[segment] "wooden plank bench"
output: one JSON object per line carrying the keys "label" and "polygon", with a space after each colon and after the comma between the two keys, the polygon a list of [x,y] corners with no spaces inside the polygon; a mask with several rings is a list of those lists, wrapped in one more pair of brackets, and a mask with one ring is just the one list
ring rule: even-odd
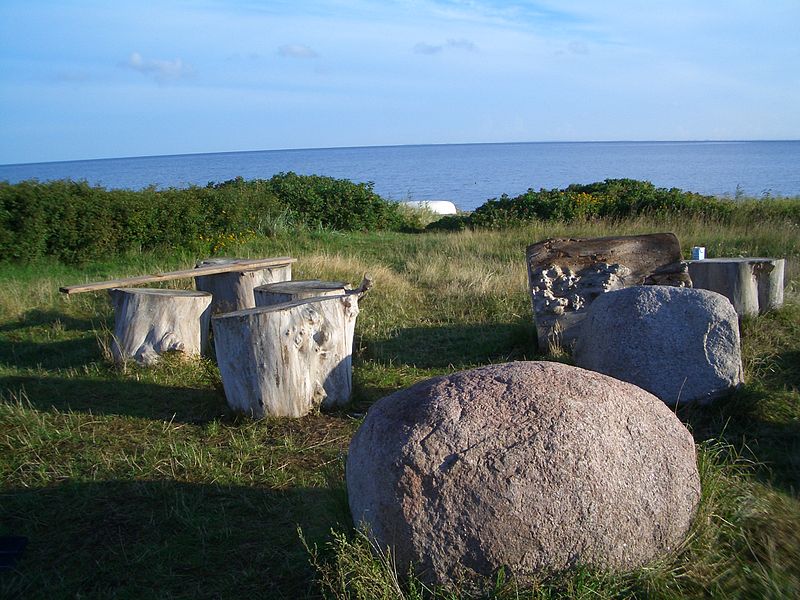
{"label": "wooden plank bench", "polygon": [[276,267],[289,266],[297,261],[289,257],[277,257],[279,258],[255,259],[231,259],[224,263],[210,264],[189,269],[149,275],[104,281],[100,282],[59,287],[59,291],[68,295],[85,292],[96,291],[124,287],[129,287],[147,283],[162,282],[177,279],[234,272],[251,272]]}
{"label": "wooden plank bench", "polygon": [[[252,308],[255,304],[253,289],[262,284],[291,280],[291,265],[297,260],[289,257],[261,259],[212,259],[200,262],[196,268],[177,271],[61,287],[60,291],[68,295],[93,291],[109,290],[115,310],[115,328],[111,344],[114,360],[119,363],[131,359],[141,364],[154,364],[163,352],[176,351],[195,355],[202,352],[207,341],[211,315]],[[194,277],[197,291],[139,288],[131,286]]]}

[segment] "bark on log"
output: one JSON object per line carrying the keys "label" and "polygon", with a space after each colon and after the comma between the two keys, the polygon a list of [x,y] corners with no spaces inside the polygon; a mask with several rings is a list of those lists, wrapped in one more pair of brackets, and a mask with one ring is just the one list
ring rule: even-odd
{"label": "bark on log", "polygon": [[[265,284],[291,280],[291,264],[282,265],[254,270],[225,272],[216,274],[199,276],[195,278],[195,286],[197,290],[208,292],[212,294],[212,315],[247,309],[255,307],[254,288]],[[233,263],[241,259],[221,258],[211,258],[200,262],[197,266],[202,267],[214,265],[223,265]]]}
{"label": "bark on log", "polygon": [[353,336],[358,309],[359,290],[342,295],[309,298],[215,316],[212,321],[217,359],[228,404],[234,410],[258,419],[267,416],[300,417],[322,406],[329,407],[349,402],[352,390],[352,358]]}
{"label": "bark on log", "polygon": [[163,353],[173,351],[181,352],[188,356],[201,354],[207,341],[209,329],[211,294],[196,291],[138,288],[118,288],[109,291],[115,314],[115,326],[111,347],[113,359],[118,363],[131,359],[142,365],[153,365]]}
{"label": "bark on log", "polygon": [[262,307],[306,298],[332,296],[345,294],[348,288],[347,283],[316,280],[296,280],[265,284],[254,289],[256,307]]}
{"label": "bark on log", "polygon": [[696,287],[717,292],[727,297],[733,305],[738,315],[754,315],[778,308],[783,305],[784,272],[785,260],[769,258],[716,258],[688,262],[689,272]]}
{"label": "bark on log", "polygon": [[553,346],[568,348],[573,345],[580,331],[580,325],[590,304],[599,295],[611,290],[636,285],[668,285],[686,287],[693,286],[686,265],[682,260],[679,241],[672,232],[633,236],[622,236],[588,239],[550,239],[529,246],[526,251],[530,293],[540,349],[546,350]]}

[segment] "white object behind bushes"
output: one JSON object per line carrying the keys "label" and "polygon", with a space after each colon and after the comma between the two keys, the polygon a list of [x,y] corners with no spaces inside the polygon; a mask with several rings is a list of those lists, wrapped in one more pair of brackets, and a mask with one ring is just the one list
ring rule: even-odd
{"label": "white object behind bushes", "polygon": [[453,202],[442,200],[426,200],[424,201],[409,201],[402,203],[411,208],[422,209],[429,210],[437,214],[446,215],[453,215],[457,214],[457,209]]}

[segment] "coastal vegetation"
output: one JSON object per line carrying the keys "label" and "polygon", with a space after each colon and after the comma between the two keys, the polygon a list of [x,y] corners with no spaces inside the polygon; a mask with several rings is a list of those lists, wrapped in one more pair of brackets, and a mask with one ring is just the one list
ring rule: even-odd
{"label": "coastal vegetation", "polygon": [[[499,573],[480,596],[500,599],[740,597],[791,598],[800,591],[800,199],[724,200],[656,188],[646,183],[616,180],[489,201],[471,214],[449,218],[453,231],[432,231],[415,215],[377,197],[369,186],[287,174],[263,181],[238,180],[185,190],[109,191],[78,182],[0,184],[0,535],[25,535],[30,542],[16,569],[0,573],[0,596],[12,598],[186,598],[201,597],[460,598],[466,591],[431,590],[400,572],[352,526],[344,482],[344,454],[365,412],[380,397],[424,378],[495,362],[554,359],[538,351],[526,289],[525,246],[548,237],[587,237],[673,231],[687,257],[692,246],[706,246],[708,256],[776,256],[788,258],[786,304],[783,309],[741,321],[746,386],[712,406],[678,412],[697,442],[704,496],[689,540],[665,559],[629,574],[610,574],[583,568],[545,578],[522,590]],[[228,412],[213,357],[187,363],[170,356],[155,367],[113,366],[107,353],[113,314],[106,294],[59,295],[58,286],[190,267],[210,254],[249,257],[290,255],[298,259],[293,277],[357,282],[368,271],[376,286],[364,300],[356,331],[353,402],[344,409],[296,419],[246,420]],[[172,281],[167,287],[189,287],[191,281]]]}
{"label": "coastal vegetation", "polygon": [[471,213],[432,220],[422,212],[408,209],[400,203],[386,201],[373,191],[372,183],[360,183],[320,176],[305,176],[281,172],[267,180],[238,178],[201,187],[132,190],[110,190],[81,181],[25,181],[15,184],[0,181],[0,258],[12,261],[29,261],[51,256],[63,262],[76,263],[137,251],[179,249],[195,253],[218,253],[235,244],[289,230],[384,231],[419,232],[428,230],[503,229],[540,221],[573,223],[594,220],[619,221],[639,217],[681,217],[726,226],[754,221],[800,222],[800,200],[765,198],[755,200],[719,198],[676,189],[657,188],[652,183],[628,179],[616,179],[585,185],[571,185],[563,189],[529,191],[518,196],[488,200]]}

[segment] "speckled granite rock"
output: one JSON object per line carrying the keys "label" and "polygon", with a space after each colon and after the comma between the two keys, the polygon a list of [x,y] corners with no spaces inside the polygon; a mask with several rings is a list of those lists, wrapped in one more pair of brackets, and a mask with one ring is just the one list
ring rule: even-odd
{"label": "speckled granite rock", "polygon": [[670,405],[693,403],[707,403],[742,383],[743,376],[737,314],[729,300],[720,294],[708,290],[657,286],[637,286],[610,292],[596,299],[583,322],[580,337],[574,352],[575,361],[578,366],[606,374],[642,387]]}
{"label": "speckled granite rock", "polygon": [[675,548],[685,538],[701,495],[692,436],[663,402],[638,387],[579,368],[551,362],[518,362],[489,366],[429,380],[383,398],[373,406],[350,444],[346,475],[350,506],[355,523],[364,523],[379,546],[393,549],[399,573],[406,572],[410,562],[424,581],[441,584],[493,574],[500,566],[520,581],[537,572],[557,571],[578,564],[621,570],[633,569]]}

